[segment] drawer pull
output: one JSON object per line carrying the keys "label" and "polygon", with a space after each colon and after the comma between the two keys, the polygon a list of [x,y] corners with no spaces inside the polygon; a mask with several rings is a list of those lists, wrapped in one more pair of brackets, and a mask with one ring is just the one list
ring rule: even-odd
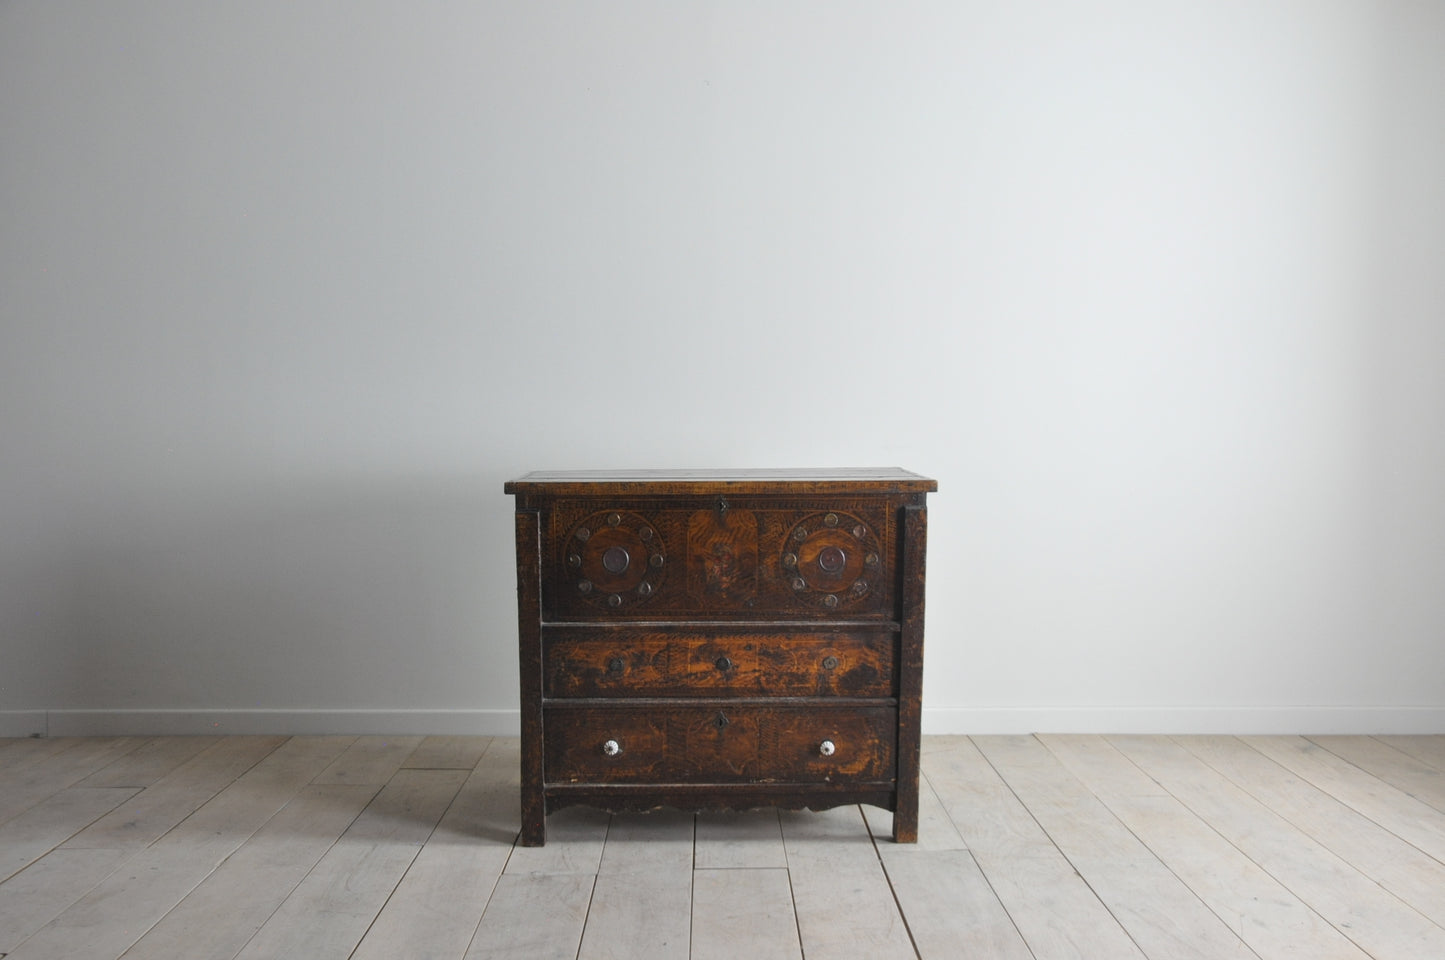
{"label": "drawer pull", "polygon": [[613,657],[608,662],[608,669],[610,673],[617,674],[621,674],[625,668],[625,662],[623,658],[619,657]]}
{"label": "drawer pull", "polygon": [[604,551],[601,558],[603,567],[611,574],[619,575],[625,572],[630,565],[631,557],[627,550],[623,547],[614,545]]}
{"label": "drawer pull", "polygon": [[830,757],[834,755],[837,750],[833,741],[825,739],[819,744],[819,755],[826,757]]}
{"label": "drawer pull", "polygon": [[619,756],[622,752],[622,748],[618,741],[609,738],[602,746],[602,750],[604,754],[610,757],[614,757]]}
{"label": "drawer pull", "polygon": [[829,655],[822,660],[822,667],[826,670],[833,670],[837,668],[839,662],[836,656]]}
{"label": "drawer pull", "polygon": [[727,656],[721,656],[715,661],[715,665],[718,670],[725,672],[733,668],[734,664]]}

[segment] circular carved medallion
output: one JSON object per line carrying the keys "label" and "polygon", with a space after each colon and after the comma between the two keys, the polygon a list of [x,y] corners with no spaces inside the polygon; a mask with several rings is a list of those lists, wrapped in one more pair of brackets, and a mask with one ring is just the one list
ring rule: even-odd
{"label": "circular carved medallion", "polygon": [[645,601],[656,593],[668,569],[666,550],[654,524],[636,513],[612,510],[589,515],[573,527],[563,544],[564,569],[578,596],[590,603],[614,609],[624,608]]}
{"label": "circular carved medallion", "polygon": [[804,603],[830,610],[857,603],[871,591],[882,553],[877,533],[858,517],[836,512],[803,517],[789,532],[779,561],[781,569],[787,571],[789,584],[795,597]]}

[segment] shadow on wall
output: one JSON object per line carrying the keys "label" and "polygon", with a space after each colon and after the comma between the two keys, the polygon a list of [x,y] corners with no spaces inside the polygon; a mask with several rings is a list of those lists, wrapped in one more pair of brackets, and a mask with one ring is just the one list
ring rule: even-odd
{"label": "shadow on wall", "polygon": [[361,480],[197,490],[112,501],[56,524],[31,557],[50,558],[15,581],[28,584],[27,597],[11,596],[3,626],[22,654],[16,683],[3,692],[11,709],[462,709],[513,707],[515,700],[515,594],[512,505],[497,478]]}

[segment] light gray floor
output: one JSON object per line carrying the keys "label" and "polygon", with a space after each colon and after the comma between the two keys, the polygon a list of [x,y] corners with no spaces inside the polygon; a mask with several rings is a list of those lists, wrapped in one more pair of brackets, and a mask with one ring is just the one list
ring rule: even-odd
{"label": "light gray floor", "polygon": [[622,817],[575,809],[553,815],[545,848],[514,848],[518,817],[516,740],[455,737],[237,737],[0,740],[0,955],[9,960],[433,958],[696,958],[869,958],[1086,958],[1445,959],[1445,737],[1144,737],[925,737],[920,844],[890,843],[888,813],[872,809],[692,816],[669,812]]}

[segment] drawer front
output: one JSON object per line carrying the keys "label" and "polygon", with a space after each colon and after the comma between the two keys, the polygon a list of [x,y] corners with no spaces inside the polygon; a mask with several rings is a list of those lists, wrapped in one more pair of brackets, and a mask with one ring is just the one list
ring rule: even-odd
{"label": "drawer front", "polygon": [[720,497],[681,504],[675,500],[643,501],[560,500],[549,508],[543,560],[543,610],[547,620],[581,620],[798,618],[886,619],[893,607],[895,505],[885,498],[829,499],[815,501],[743,500],[732,502]]}
{"label": "drawer front", "polygon": [[751,633],[739,634],[591,633],[570,629],[549,632],[544,638],[544,694],[548,697],[709,697],[808,696],[893,697],[895,633],[888,631],[869,633]]}
{"label": "drawer front", "polygon": [[545,744],[545,780],[550,783],[639,783],[882,782],[895,778],[894,744],[897,734],[897,711],[888,707],[836,707],[755,705],[680,705],[633,709],[620,705],[548,708],[544,712]]}

